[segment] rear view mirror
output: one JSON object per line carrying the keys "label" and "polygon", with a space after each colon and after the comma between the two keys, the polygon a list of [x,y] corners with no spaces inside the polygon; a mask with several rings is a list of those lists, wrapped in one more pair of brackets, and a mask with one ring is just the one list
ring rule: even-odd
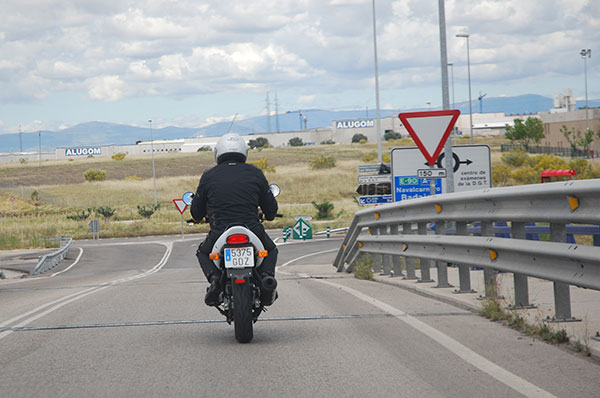
{"label": "rear view mirror", "polygon": [[272,191],[273,196],[276,197],[280,194],[281,190],[279,186],[276,184],[272,184],[269,186],[271,193]]}

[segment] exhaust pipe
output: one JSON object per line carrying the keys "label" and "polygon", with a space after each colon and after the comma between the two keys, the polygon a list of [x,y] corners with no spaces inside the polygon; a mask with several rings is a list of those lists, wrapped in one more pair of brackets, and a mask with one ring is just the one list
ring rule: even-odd
{"label": "exhaust pipe", "polygon": [[264,290],[272,291],[276,289],[277,285],[277,282],[275,278],[267,275],[268,276],[263,277],[262,282],[262,286]]}

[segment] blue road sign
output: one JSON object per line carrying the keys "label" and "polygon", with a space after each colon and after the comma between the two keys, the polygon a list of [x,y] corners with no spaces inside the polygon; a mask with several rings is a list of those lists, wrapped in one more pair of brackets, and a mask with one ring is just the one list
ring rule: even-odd
{"label": "blue road sign", "polygon": [[182,195],[182,199],[185,204],[189,206],[191,205],[192,201],[193,193],[191,192],[186,192]]}
{"label": "blue road sign", "polygon": [[[419,178],[416,176],[394,176],[394,196],[395,202],[416,198],[430,196],[430,179],[426,178]],[[435,188],[436,194],[441,194],[442,190],[442,183],[441,179],[435,179]]]}
{"label": "blue road sign", "polygon": [[378,204],[392,203],[392,195],[376,195],[372,196],[363,196],[359,197],[359,205],[363,205]]}

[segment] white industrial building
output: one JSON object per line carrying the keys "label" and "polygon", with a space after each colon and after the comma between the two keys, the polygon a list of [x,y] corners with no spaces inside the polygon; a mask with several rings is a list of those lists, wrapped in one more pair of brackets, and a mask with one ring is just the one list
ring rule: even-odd
{"label": "white industrial building", "polygon": [[[18,162],[24,159],[29,162],[52,160],[61,160],[93,156],[98,157],[111,157],[118,153],[126,153],[130,155],[143,155],[153,153],[159,154],[180,152],[185,153],[195,152],[204,147],[214,148],[219,137],[198,137],[172,140],[141,141],[132,145],[85,146],[58,148],[52,152],[32,152],[0,154],[0,162]],[[367,137],[368,142],[377,142],[375,118],[362,119],[340,120],[333,121],[331,127],[306,130],[282,132],[278,133],[261,133],[242,136],[247,141],[261,137],[267,138],[270,144],[277,147],[289,145],[289,140],[295,137],[301,138],[306,145],[317,145],[324,141],[332,140],[336,143],[350,143],[355,134],[361,134]],[[506,124],[513,126],[515,117],[524,118],[537,115],[507,115],[503,113],[491,113],[479,114],[472,114],[474,134],[504,134]],[[380,122],[382,135],[389,131],[396,132],[407,138],[408,134],[397,115],[382,118]],[[469,134],[469,114],[462,114],[456,124],[459,134]]]}

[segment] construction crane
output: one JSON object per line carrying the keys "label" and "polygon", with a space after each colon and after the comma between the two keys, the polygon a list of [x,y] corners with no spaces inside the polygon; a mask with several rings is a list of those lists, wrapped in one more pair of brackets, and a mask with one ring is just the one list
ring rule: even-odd
{"label": "construction crane", "polygon": [[484,113],[482,111],[482,106],[483,98],[488,94],[486,93],[482,94],[480,91],[480,94],[478,98],[480,106],[480,113]]}

